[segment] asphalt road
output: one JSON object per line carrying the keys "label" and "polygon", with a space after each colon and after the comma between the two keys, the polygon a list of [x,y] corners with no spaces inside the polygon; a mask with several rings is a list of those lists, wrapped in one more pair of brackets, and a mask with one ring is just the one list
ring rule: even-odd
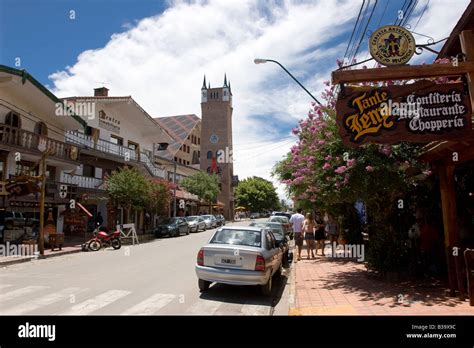
{"label": "asphalt road", "polygon": [[[273,296],[267,298],[260,294],[257,287],[243,287],[215,284],[205,293],[199,293],[194,267],[198,250],[210,239],[214,229],[175,238],[166,237],[138,246],[123,246],[120,250],[104,249],[97,252],[85,252],[8,266],[0,269],[0,315],[176,315],[269,315],[273,313],[273,307],[280,303],[287,280],[289,271],[285,271],[282,277],[274,280]],[[248,221],[233,224],[248,224]]]}

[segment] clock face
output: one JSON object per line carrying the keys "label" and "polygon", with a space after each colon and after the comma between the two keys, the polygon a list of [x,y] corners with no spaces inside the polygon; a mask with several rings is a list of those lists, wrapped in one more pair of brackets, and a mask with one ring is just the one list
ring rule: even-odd
{"label": "clock face", "polygon": [[213,144],[216,144],[219,140],[218,136],[216,134],[212,134],[210,138],[210,142]]}

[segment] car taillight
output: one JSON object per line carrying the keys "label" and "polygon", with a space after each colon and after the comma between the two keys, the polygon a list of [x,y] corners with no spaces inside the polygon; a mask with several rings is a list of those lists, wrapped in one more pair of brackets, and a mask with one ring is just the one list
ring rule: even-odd
{"label": "car taillight", "polygon": [[255,271],[264,271],[265,269],[265,261],[262,255],[257,255],[255,267]]}
{"label": "car taillight", "polygon": [[204,264],[204,252],[202,248],[198,253],[197,258],[197,264],[201,266],[205,265]]}

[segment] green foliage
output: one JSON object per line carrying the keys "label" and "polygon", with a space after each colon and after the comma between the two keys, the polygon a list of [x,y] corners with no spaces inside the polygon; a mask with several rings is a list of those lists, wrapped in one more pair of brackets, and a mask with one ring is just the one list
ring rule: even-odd
{"label": "green foliage", "polygon": [[214,174],[210,175],[204,172],[200,171],[188,177],[183,180],[180,185],[184,187],[189,192],[196,195],[200,198],[208,202],[214,202],[216,199],[219,192],[219,188],[218,177]]}
{"label": "green foliage", "polygon": [[132,208],[137,209],[142,209],[147,205],[150,186],[148,181],[136,168],[123,167],[112,173],[106,180],[106,190],[111,198],[128,209]]}
{"label": "green foliage", "polygon": [[171,186],[169,182],[165,180],[154,179],[149,182],[149,193],[148,197],[147,208],[152,212],[161,215],[165,215],[168,211],[169,207],[172,197],[171,190]]}
{"label": "green foliage", "polygon": [[260,177],[254,177],[241,180],[235,190],[235,200],[237,205],[246,207],[254,212],[260,212],[266,210],[275,210],[281,207],[276,190],[271,182]]}

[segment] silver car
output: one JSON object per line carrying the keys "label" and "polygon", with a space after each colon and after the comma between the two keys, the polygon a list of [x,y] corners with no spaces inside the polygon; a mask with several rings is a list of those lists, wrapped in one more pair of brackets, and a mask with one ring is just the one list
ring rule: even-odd
{"label": "silver car", "polygon": [[191,233],[192,232],[197,232],[200,230],[205,231],[206,229],[206,224],[204,220],[201,216],[188,216],[187,218],[186,216],[186,221],[188,224]]}
{"label": "silver car", "polygon": [[263,295],[270,296],[272,288],[272,278],[277,273],[281,274],[282,266],[283,251],[279,247],[273,234],[270,230],[257,227],[242,226],[234,227],[221,227],[214,234],[208,243],[200,249],[197,258],[197,263],[195,267],[200,291],[206,291],[213,282],[234,285],[260,285]]}
{"label": "silver car", "polygon": [[214,215],[202,215],[202,217],[204,220],[206,224],[206,228],[209,229],[211,229],[217,227],[217,220]]}

